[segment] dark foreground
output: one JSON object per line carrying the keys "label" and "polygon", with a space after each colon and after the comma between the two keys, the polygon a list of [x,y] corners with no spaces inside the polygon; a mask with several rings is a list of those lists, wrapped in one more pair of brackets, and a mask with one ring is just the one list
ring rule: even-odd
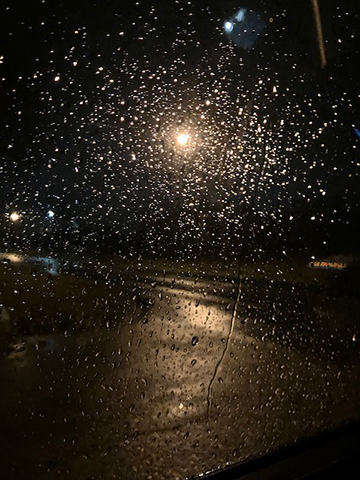
{"label": "dark foreground", "polygon": [[[106,272],[102,281],[91,279],[96,285],[97,305],[108,295],[109,306],[116,300],[117,309],[106,310],[101,321],[98,310],[79,291],[73,290],[74,309],[82,310],[83,328],[75,328],[68,322],[51,323],[51,329],[30,316],[25,320],[11,308],[2,313],[0,376],[2,391],[0,398],[0,478],[13,479],[75,478],[80,479],[135,479],[184,478],[219,466],[248,459],[310,435],[342,425],[360,417],[359,302],[355,297],[294,283],[244,279],[239,288],[234,278],[210,279],[208,275],[191,278],[177,272],[169,275],[161,271],[155,278],[116,274],[109,285]],[[2,283],[21,273],[6,267]],[[59,318],[60,301],[53,297],[53,318]],[[30,298],[20,296],[18,301],[27,303],[30,312]],[[55,295],[50,289],[45,295]]]}

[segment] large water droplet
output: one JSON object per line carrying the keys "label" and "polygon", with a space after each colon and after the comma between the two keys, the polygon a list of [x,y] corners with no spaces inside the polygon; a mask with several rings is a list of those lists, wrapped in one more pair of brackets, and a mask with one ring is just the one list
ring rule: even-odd
{"label": "large water droplet", "polygon": [[196,346],[198,344],[199,340],[200,339],[196,336],[195,335],[192,339],[192,346]]}

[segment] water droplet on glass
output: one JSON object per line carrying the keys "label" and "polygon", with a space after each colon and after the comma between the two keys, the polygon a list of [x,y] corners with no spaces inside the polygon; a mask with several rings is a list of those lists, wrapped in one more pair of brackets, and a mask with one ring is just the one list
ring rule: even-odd
{"label": "water droplet on glass", "polygon": [[199,340],[200,339],[196,336],[195,335],[192,339],[192,346],[196,346],[198,344]]}

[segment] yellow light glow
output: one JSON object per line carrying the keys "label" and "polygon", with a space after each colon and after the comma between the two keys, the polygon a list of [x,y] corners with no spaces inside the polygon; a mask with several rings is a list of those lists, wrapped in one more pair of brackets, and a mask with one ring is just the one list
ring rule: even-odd
{"label": "yellow light glow", "polygon": [[20,220],[20,215],[18,213],[14,212],[10,215],[10,219],[12,222],[16,222]]}
{"label": "yellow light glow", "polygon": [[188,143],[189,139],[189,135],[187,134],[181,134],[177,137],[177,141],[179,145],[184,146]]}
{"label": "yellow light glow", "polygon": [[20,255],[9,253],[5,254],[0,254],[0,259],[6,259],[11,262],[14,263],[22,263],[25,259],[25,257]]}

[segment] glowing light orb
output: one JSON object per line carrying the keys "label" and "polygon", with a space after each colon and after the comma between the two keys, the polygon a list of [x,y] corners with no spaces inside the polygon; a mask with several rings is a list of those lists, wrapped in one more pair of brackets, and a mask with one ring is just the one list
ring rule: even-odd
{"label": "glowing light orb", "polygon": [[47,214],[49,218],[53,218],[55,214],[52,210],[49,210]]}
{"label": "glowing light orb", "polygon": [[184,146],[188,143],[189,139],[189,135],[187,134],[180,134],[177,138],[177,142],[179,145]]}
{"label": "glowing light orb", "polygon": [[234,27],[234,26],[233,22],[229,21],[226,21],[224,25],[225,31],[228,32],[232,32],[232,31]]}
{"label": "glowing light orb", "polygon": [[14,212],[12,213],[11,213],[10,217],[9,217],[12,222],[16,222],[20,220],[20,215],[18,213]]}

